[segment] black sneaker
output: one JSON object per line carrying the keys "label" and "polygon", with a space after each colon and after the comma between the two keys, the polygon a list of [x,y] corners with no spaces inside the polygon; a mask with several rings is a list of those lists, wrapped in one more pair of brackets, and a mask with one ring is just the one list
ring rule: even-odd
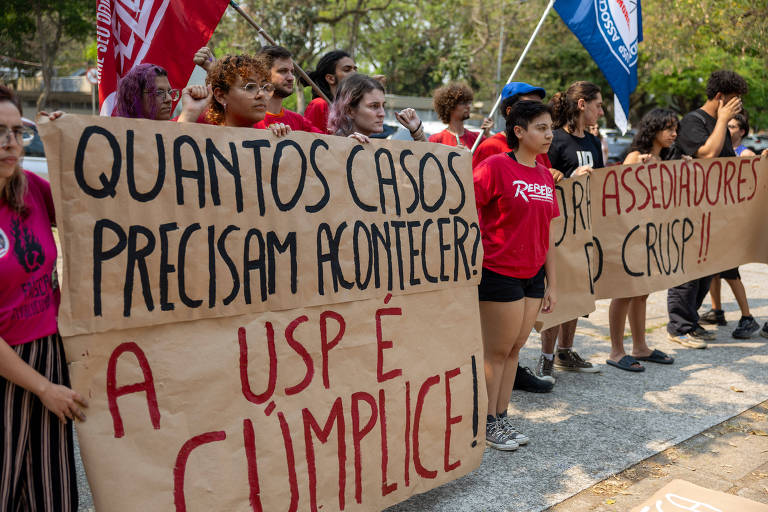
{"label": "black sneaker", "polygon": [[571,349],[558,349],[555,354],[554,361],[554,366],[559,370],[587,373],[596,373],[600,371],[599,368],[593,366],[592,363],[586,361],[577,353]]}
{"label": "black sneaker", "polygon": [[518,365],[516,376],[513,389],[523,391],[537,393],[546,393],[552,391],[554,384],[553,382],[547,379],[539,379],[529,368]]}
{"label": "black sneaker", "polygon": [[703,341],[714,341],[716,338],[716,333],[703,328],[698,324],[695,329],[688,333],[691,337]]}
{"label": "black sneaker", "polygon": [[711,309],[699,317],[700,322],[707,324],[723,326],[727,325],[727,322],[725,318],[724,311],[721,309]]}
{"label": "black sneaker", "polygon": [[766,321],[766,322],[763,326],[760,332],[760,335],[766,338],[768,338],[768,321]]}
{"label": "black sneaker", "polygon": [[732,333],[732,337],[739,339],[747,339],[751,337],[754,333],[760,330],[760,325],[756,322],[752,316],[742,316],[736,329]]}

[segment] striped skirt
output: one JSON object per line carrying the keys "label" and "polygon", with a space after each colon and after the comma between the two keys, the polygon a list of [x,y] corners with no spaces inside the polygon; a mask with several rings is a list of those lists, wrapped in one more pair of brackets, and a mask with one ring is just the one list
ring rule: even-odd
{"label": "striped skirt", "polygon": [[[72,424],[71,420],[65,425],[43,405],[36,395],[0,377],[0,410],[3,416],[0,432],[2,438],[0,484],[0,511],[23,512],[51,511],[76,512],[78,508],[77,484],[75,470]],[[69,377],[60,336],[56,334],[12,347],[22,359],[53,383],[69,386]]]}

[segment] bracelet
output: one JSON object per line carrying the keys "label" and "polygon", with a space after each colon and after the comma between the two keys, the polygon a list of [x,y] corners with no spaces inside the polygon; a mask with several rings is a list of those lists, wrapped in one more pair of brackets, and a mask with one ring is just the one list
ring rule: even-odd
{"label": "bracelet", "polygon": [[420,123],[416,129],[409,132],[412,134],[412,135],[419,131],[422,127],[423,124],[421,120],[420,119]]}

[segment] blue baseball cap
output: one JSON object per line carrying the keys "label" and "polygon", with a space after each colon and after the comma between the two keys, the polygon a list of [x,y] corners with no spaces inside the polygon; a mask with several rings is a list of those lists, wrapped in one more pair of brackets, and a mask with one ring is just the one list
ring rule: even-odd
{"label": "blue baseball cap", "polygon": [[543,99],[546,95],[545,90],[539,87],[535,87],[529,84],[521,82],[510,82],[504,86],[501,95],[502,101],[512,96],[516,95],[537,94]]}

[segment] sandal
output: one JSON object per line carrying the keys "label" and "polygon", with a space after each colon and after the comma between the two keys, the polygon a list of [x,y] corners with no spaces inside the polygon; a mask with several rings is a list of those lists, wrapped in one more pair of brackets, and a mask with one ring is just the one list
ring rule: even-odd
{"label": "sandal", "polygon": [[660,364],[674,364],[674,358],[670,357],[665,353],[659,350],[654,349],[650,355],[641,357],[635,356],[636,361],[641,361],[652,362]]}
{"label": "sandal", "polygon": [[635,372],[642,372],[646,370],[634,357],[629,355],[625,355],[617,362],[610,360],[606,360],[607,364],[626,371]]}

